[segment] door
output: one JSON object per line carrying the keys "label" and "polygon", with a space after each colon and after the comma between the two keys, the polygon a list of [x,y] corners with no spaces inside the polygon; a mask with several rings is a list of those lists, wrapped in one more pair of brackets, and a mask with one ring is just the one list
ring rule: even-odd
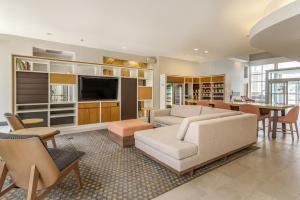
{"label": "door", "polygon": [[295,105],[299,105],[300,101],[299,103],[300,97],[300,81],[289,81],[288,83],[287,96],[287,100],[288,104]]}
{"label": "door", "polygon": [[183,105],[184,93],[184,84],[174,84],[174,104],[179,105]]}
{"label": "door", "polygon": [[112,107],[111,108],[111,121],[119,121],[120,119],[120,110],[119,106],[114,106]]}
{"label": "door", "polygon": [[281,82],[270,82],[270,87],[269,85],[270,93],[269,91],[270,97],[270,103],[273,104],[287,104],[288,102],[288,92],[287,94],[288,83],[287,81],[283,81]]}
{"label": "door", "polygon": [[167,83],[166,86],[166,107],[169,108],[172,106],[173,102],[173,84],[171,83]]}

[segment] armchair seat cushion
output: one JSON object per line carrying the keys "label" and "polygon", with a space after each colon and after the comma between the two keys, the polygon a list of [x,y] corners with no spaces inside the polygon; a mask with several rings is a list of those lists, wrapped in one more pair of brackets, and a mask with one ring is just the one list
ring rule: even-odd
{"label": "armchair seat cushion", "polygon": [[55,162],[55,163],[60,171],[64,170],[67,167],[72,163],[82,157],[85,153],[80,151],[68,151],[60,149],[56,149],[48,148],[48,152]]}

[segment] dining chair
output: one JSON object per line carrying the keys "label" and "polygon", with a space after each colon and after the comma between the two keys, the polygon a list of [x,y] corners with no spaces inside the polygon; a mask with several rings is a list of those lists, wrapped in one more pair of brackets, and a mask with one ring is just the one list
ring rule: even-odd
{"label": "dining chair", "polygon": [[44,142],[51,141],[54,148],[56,148],[57,147],[55,139],[55,136],[60,133],[60,131],[54,128],[46,127],[39,127],[29,128],[25,128],[23,123],[22,122],[21,118],[17,115],[16,115],[9,113],[5,113],[4,115],[11,130],[13,134],[28,135],[36,135],[40,137]]}
{"label": "dining chair", "polygon": [[209,105],[209,101],[207,100],[198,100],[197,103],[197,105],[206,106],[208,107]]}
{"label": "dining chair", "polygon": [[222,102],[217,101],[215,102],[214,103],[214,107],[217,108],[231,110],[231,108],[230,104]]}
{"label": "dining chair", "polygon": [[[19,135],[3,133],[0,133],[0,154],[1,158],[0,167],[0,197],[12,189],[18,187],[27,190],[27,200],[35,200],[44,198],[51,189],[72,171],[75,173],[80,188],[82,184],[81,181],[79,167],[79,160],[85,153],[78,151],[69,151],[58,149],[47,149],[39,137],[34,135]],[[4,183],[8,174],[11,178],[12,184],[3,189]]]}
{"label": "dining chair", "polygon": [[[295,125],[295,129],[297,136],[298,140],[299,139],[299,135],[297,122],[299,113],[299,106],[294,106],[296,107],[291,108],[288,113],[284,116],[279,116],[277,122],[280,123],[284,123],[289,124],[290,128],[290,130],[286,129],[284,130],[281,126],[281,131],[289,131],[291,134],[293,142],[294,140],[294,135],[293,124]],[[268,135],[271,131],[271,125],[269,122],[269,130]],[[274,121],[272,120],[271,120],[272,122]]]}
{"label": "dining chair", "polygon": [[257,133],[259,130],[259,121],[262,121],[263,129],[263,133],[265,134],[266,119],[269,119],[269,123],[270,125],[270,121],[271,113],[265,114],[261,114],[259,107],[255,106],[256,105],[246,104],[242,104],[241,106],[240,104],[239,110],[246,113],[251,113],[256,115],[257,117]]}

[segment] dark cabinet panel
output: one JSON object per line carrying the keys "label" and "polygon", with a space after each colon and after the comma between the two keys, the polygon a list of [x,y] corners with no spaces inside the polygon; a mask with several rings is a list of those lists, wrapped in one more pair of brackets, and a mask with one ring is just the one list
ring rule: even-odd
{"label": "dark cabinet panel", "polygon": [[16,84],[17,104],[39,103],[48,103],[48,84],[49,86],[48,79],[48,74],[44,73],[24,72],[17,72],[16,77],[17,79]]}
{"label": "dark cabinet panel", "polygon": [[121,81],[121,119],[124,120],[129,119],[133,119],[137,118],[137,79],[133,78],[122,78]]}

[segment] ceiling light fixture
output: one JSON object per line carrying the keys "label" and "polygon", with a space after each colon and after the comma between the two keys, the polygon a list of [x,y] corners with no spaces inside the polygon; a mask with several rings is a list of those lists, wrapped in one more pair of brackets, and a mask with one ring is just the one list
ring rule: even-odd
{"label": "ceiling light fixture", "polygon": [[197,48],[192,49],[195,51],[199,51],[199,49]]}
{"label": "ceiling light fixture", "polygon": [[210,53],[206,50],[203,52],[206,54]]}
{"label": "ceiling light fixture", "polygon": [[124,49],[128,48],[125,46],[120,47],[123,49]]}

